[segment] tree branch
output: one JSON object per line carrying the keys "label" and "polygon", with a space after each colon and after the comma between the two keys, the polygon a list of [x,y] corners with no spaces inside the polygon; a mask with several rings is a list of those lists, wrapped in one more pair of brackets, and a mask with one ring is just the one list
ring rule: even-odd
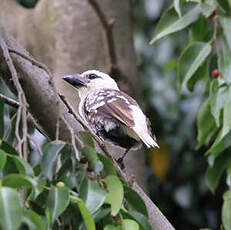
{"label": "tree branch", "polygon": [[6,103],[14,107],[14,108],[18,108],[20,106],[19,102],[2,94],[0,92],[0,99],[1,99]]}
{"label": "tree branch", "polygon": [[[52,139],[56,139],[57,120],[63,116],[65,122],[61,118],[59,128],[63,131],[59,133],[61,140],[70,141],[72,137],[66,123],[68,123],[75,133],[84,129],[80,123],[70,111],[66,104],[61,100],[53,86],[50,78],[46,71],[38,65],[34,65],[31,61],[23,57],[24,55],[29,56],[29,54],[0,26],[0,38],[5,42],[7,46],[17,51],[10,55],[14,65],[15,65],[20,82],[29,106],[30,111],[32,114],[43,128],[46,134]],[[173,230],[173,227],[159,210],[152,202],[138,185],[134,182],[132,185],[133,189],[138,192],[146,204],[149,215],[149,219],[153,230]],[[0,49],[0,74],[4,81],[15,91],[15,87],[12,83],[10,72],[3,54]],[[126,176],[116,165],[119,175],[123,177],[126,183],[130,182]]]}

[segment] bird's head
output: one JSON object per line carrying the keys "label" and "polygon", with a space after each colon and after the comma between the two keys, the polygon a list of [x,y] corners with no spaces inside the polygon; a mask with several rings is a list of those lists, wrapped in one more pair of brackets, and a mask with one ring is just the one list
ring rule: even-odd
{"label": "bird's head", "polygon": [[90,70],[86,71],[81,74],[73,74],[64,76],[63,79],[74,87],[77,88],[80,96],[85,96],[89,93],[95,90],[102,89],[113,89],[117,90],[119,89],[116,82],[107,74],[104,73],[96,70]]}

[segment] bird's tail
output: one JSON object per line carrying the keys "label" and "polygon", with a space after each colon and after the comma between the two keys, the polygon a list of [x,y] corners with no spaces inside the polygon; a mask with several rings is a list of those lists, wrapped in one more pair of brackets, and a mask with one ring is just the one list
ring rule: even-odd
{"label": "bird's tail", "polygon": [[134,130],[139,137],[142,141],[148,148],[152,147],[156,147],[160,148],[159,147],[154,138],[150,136],[151,135],[147,132],[141,132],[137,130]]}

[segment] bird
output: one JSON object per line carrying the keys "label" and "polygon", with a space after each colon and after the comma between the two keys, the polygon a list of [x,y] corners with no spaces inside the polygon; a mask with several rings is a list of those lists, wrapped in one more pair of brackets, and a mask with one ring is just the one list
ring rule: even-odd
{"label": "bird", "polygon": [[159,147],[156,141],[156,137],[152,133],[149,119],[145,115],[136,101],[124,92],[120,90],[115,80],[107,74],[96,70],[88,70],[80,74],[72,74],[64,76],[62,79],[77,89],[80,101],[78,107],[78,111],[81,117],[91,130],[103,141],[127,149],[117,161],[122,167],[124,158],[131,148],[133,148],[143,142],[148,148],[153,147]]}

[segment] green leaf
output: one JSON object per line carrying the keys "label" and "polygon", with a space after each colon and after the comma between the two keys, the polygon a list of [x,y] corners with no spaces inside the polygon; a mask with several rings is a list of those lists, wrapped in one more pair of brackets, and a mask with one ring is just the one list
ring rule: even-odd
{"label": "green leaf", "polygon": [[229,12],[230,9],[229,5],[228,0],[217,0],[218,3],[221,8],[225,11]]}
{"label": "green leaf", "polygon": [[[190,36],[190,42],[194,42],[198,41],[202,42],[206,42],[210,41],[210,40],[212,36],[213,30],[212,31],[211,21],[207,20],[205,17],[201,15],[197,21],[190,26],[189,34]],[[204,29],[205,28],[207,29]]]}
{"label": "green leaf", "polygon": [[0,140],[0,149],[4,150],[7,154],[14,155],[20,155],[18,153],[11,145],[4,141]]}
{"label": "green leaf", "polygon": [[222,138],[221,139],[222,133],[222,129],[218,134],[216,139],[213,144],[207,151],[205,154],[205,155],[210,154],[214,154],[212,155],[216,156],[220,153],[224,151],[226,149],[231,146],[231,141],[230,143],[231,136],[231,132],[230,132],[225,136]]}
{"label": "green leaf", "polygon": [[67,187],[63,187],[61,188],[52,186],[48,196],[47,205],[48,211],[49,211],[52,224],[55,222],[55,221],[67,207],[69,203],[69,190]]}
{"label": "green leaf", "polygon": [[224,34],[228,45],[230,50],[231,50],[231,30],[230,32],[231,24],[231,19],[227,17],[219,17],[219,20],[224,30]]}
{"label": "green leaf", "polygon": [[150,225],[148,220],[147,217],[140,213],[135,211],[131,211],[131,210],[126,213],[128,214],[132,217],[142,226],[143,230],[152,230],[151,225]]}
{"label": "green leaf", "polygon": [[130,205],[137,211],[141,213],[146,216],[148,216],[148,215],[147,211],[146,206],[143,200],[136,191],[135,191],[129,187],[128,186],[124,186],[124,194],[125,198]]}
{"label": "green leaf", "polygon": [[224,193],[223,198],[224,200],[222,208],[222,222],[224,226],[225,229],[227,230],[231,229],[231,189],[230,189]]}
{"label": "green leaf", "polygon": [[216,158],[214,164],[207,169],[206,176],[206,183],[211,191],[214,193],[219,183],[220,178],[222,174],[226,168],[227,166],[231,164],[231,157],[230,152],[226,151],[228,152],[222,154]]}
{"label": "green leaf", "polygon": [[215,2],[209,1],[211,2],[204,2],[200,4],[201,9],[204,16],[207,18],[212,14],[216,7],[217,6],[213,3]]}
{"label": "green leaf", "polygon": [[206,59],[211,51],[211,46],[209,43],[197,42],[193,42],[189,44],[189,45],[183,52],[181,56],[179,61],[178,72],[178,78],[181,84],[182,85],[188,82],[193,76]]}
{"label": "green leaf", "polygon": [[7,157],[6,158],[6,153],[2,150],[0,148],[0,173],[2,171],[5,165]]}
{"label": "green leaf", "polygon": [[180,18],[182,16],[181,11],[180,0],[174,0],[174,6],[175,10],[177,13]]}
{"label": "green leaf", "polygon": [[107,174],[105,175],[117,175],[116,169],[115,168],[111,160],[105,156],[101,154],[98,154],[98,157],[103,164],[103,168],[105,173]]}
{"label": "green leaf", "polygon": [[100,208],[98,211],[93,214],[93,215],[95,222],[95,223],[99,222],[99,221],[107,216],[110,212],[110,208]]}
{"label": "green leaf", "polygon": [[41,167],[43,175],[44,175],[50,180],[52,180],[54,171],[55,170],[56,162],[58,155],[65,145],[65,143],[60,141],[54,141],[56,142],[51,142],[46,144],[43,148],[43,154],[41,162]]}
{"label": "green leaf", "polygon": [[196,84],[198,82],[203,79],[206,81],[208,78],[209,80],[208,69],[208,63],[206,60],[197,70],[193,75],[188,81],[187,84],[187,88],[191,91],[193,91]]}
{"label": "green leaf", "polygon": [[210,133],[213,133],[214,129],[216,126],[215,122],[210,110],[209,100],[207,99],[200,107],[197,119],[197,124],[198,136],[197,134],[198,147],[203,146],[201,145],[207,144],[210,140]]}
{"label": "green leaf", "polygon": [[227,170],[226,183],[230,188],[231,186],[231,166],[228,166]]}
{"label": "green leaf", "polygon": [[182,17],[178,18],[178,16],[173,7],[170,8],[164,15],[160,20],[157,26],[154,37],[150,42],[150,44],[152,44],[156,41],[168,35],[176,32],[181,30],[185,28],[197,20],[201,10],[199,5],[194,6],[194,7],[188,10]]}
{"label": "green leaf", "polygon": [[227,90],[226,97],[224,105],[223,119],[222,136],[221,136],[222,138],[230,132],[231,128],[231,116],[230,118],[231,112],[231,86],[229,86]]}
{"label": "green leaf", "polygon": [[85,146],[89,146],[93,148],[94,148],[94,142],[92,137],[90,133],[86,131],[81,131],[79,132],[85,145]]}
{"label": "green leaf", "polygon": [[123,219],[122,222],[122,230],[139,230],[139,226],[136,221],[129,219]]}
{"label": "green leaf", "polygon": [[122,183],[117,176],[111,175],[110,175],[106,177],[105,180],[107,187],[107,188],[109,192],[108,194],[105,202],[109,203],[111,206],[111,215],[116,216],[119,211],[122,205],[124,193],[123,187]]}
{"label": "green leaf", "polygon": [[211,112],[215,120],[217,127],[221,126],[220,125],[220,120],[221,110],[223,109],[226,97],[227,91],[227,86],[222,83],[224,82],[220,79],[215,79],[211,82],[209,96],[209,101],[211,109]]}
{"label": "green leaf", "polygon": [[79,208],[83,219],[86,226],[87,230],[94,230],[96,229],[93,217],[92,217],[85,204],[82,200],[76,197],[73,197],[75,198],[71,200],[77,204]]}
{"label": "green leaf", "polygon": [[105,192],[100,188],[99,184],[95,181],[90,180],[86,178],[81,184],[79,195],[82,200],[84,201],[87,208],[91,214],[95,213],[103,204],[106,197],[106,192]]}
{"label": "green leaf", "polygon": [[2,139],[4,135],[4,103],[1,99],[0,101],[0,139]]}
{"label": "green leaf", "polygon": [[106,225],[103,230],[122,230],[121,227],[121,226],[116,225],[118,226],[114,225]]}
{"label": "green leaf", "polygon": [[2,180],[2,185],[5,186],[15,188],[22,188],[20,187],[28,188],[33,188],[31,198],[32,200],[36,198],[40,193],[41,189],[36,181],[32,178],[28,176],[19,174],[10,174],[5,176],[4,176]]}
{"label": "green leaf", "polygon": [[96,151],[94,150],[95,149],[89,146],[87,146],[83,148],[81,152],[83,156],[87,156],[86,157],[90,163],[91,168],[95,171],[98,172],[102,171],[103,167],[102,163],[98,160],[98,156]]}
{"label": "green leaf", "polygon": [[231,60],[231,52],[228,47],[224,44],[221,50],[218,54],[218,65],[219,71],[220,71],[222,76],[227,83],[231,83],[231,64],[230,66]]}
{"label": "green leaf", "polygon": [[43,220],[37,213],[31,210],[24,210],[23,222],[28,226],[30,230],[45,230],[46,228],[45,222]]}
{"label": "green leaf", "polygon": [[13,156],[13,155],[11,156],[14,161],[15,164],[20,174],[27,175],[32,177],[34,176],[34,172],[32,168],[29,164],[30,163],[28,163],[21,158],[17,156]]}
{"label": "green leaf", "polygon": [[19,195],[14,189],[6,187],[0,187],[0,224],[3,230],[17,230],[19,227],[21,223],[22,219],[22,202],[19,196]]}

